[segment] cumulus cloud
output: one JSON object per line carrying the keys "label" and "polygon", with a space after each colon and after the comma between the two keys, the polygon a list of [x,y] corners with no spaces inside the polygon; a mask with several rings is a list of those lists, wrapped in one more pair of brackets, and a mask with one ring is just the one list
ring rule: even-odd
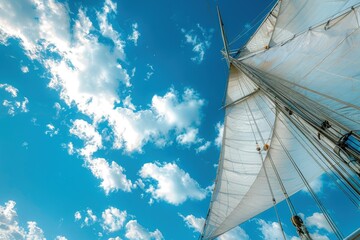
{"label": "cumulus cloud", "polygon": [[126,192],[130,192],[133,187],[135,187],[130,180],[129,181],[124,173],[124,169],[114,161],[109,164],[105,159],[101,158],[97,158],[95,159],[89,160],[85,163],[89,168],[95,177],[101,180],[100,186],[104,189],[105,193],[108,194],[114,191],[121,190]]}
{"label": "cumulus cloud", "polygon": [[[109,23],[109,16],[117,13],[116,3],[106,0],[101,10],[96,12],[96,19],[98,24],[92,22],[84,9],[80,8],[74,20],[70,21],[68,9],[65,4],[50,0],[38,0],[33,4],[24,0],[19,4],[6,4],[0,8],[0,28],[3,44],[10,38],[18,39],[29,58],[40,62],[48,71],[51,78],[49,87],[58,90],[61,99],[70,107],[75,107],[82,113],[91,118],[94,126],[101,122],[107,123],[114,136],[114,148],[124,148],[127,152],[137,151],[141,152],[143,145],[151,140],[160,146],[159,142],[165,142],[168,134],[174,132],[181,134],[188,128],[198,125],[200,120],[200,110],[204,102],[193,89],[186,89],[181,99],[173,88],[163,96],[155,95],[152,99],[152,103],[149,109],[137,111],[134,105],[119,107],[121,99],[118,92],[130,92],[127,87],[131,86],[130,77],[123,65],[125,60],[124,43],[119,32]],[[110,39],[111,44],[98,40],[101,36]],[[100,26],[98,31],[94,31],[96,26]]]}
{"label": "cumulus cloud", "polygon": [[120,211],[119,209],[112,207],[111,207],[107,209],[102,213],[102,219],[103,221],[102,226],[104,230],[110,232],[114,232],[120,230],[123,226],[127,216],[127,212],[125,211]]}
{"label": "cumulus cloud", "polygon": [[265,240],[282,239],[284,238],[283,235],[280,224],[277,222],[267,222],[262,219],[259,219],[257,223],[260,227],[259,229],[262,233]]}
{"label": "cumulus cloud", "polygon": [[313,215],[306,218],[305,221],[306,226],[311,227],[315,227],[319,229],[324,229],[329,232],[333,232],[329,224],[326,220],[326,219],[322,213],[314,212]]}
{"label": "cumulus cloud", "polygon": [[[228,232],[218,237],[218,240],[237,240],[239,239],[244,240],[248,240],[251,238],[248,235],[241,227],[237,226]],[[275,239],[274,237],[272,240]]]}
{"label": "cumulus cloud", "polygon": [[211,43],[210,41],[212,37],[214,30],[215,29],[211,29],[207,30],[204,28],[199,24],[197,24],[195,28],[190,30],[181,29],[181,31],[184,35],[185,37],[186,43],[192,46],[192,50],[195,54],[195,56],[191,58],[191,60],[197,63],[201,63],[202,62],[204,58],[205,52],[210,47]]}
{"label": "cumulus cloud", "polygon": [[[316,193],[321,193],[321,192],[323,188],[323,184],[322,175],[318,177],[311,182],[310,181],[310,186],[312,190]],[[305,187],[302,191],[307,192],[305,193],[309,193],[308,189]]]}
{"label": "cumulus cloud", "polygon": [[135,46],[137,46],[137,42],[141,34],[140,33],[138,30],[138,25],[137,23],[133,23],[132,26],[132,34],[128,36],[128,40],[133,41]]}
{"label": "cumulus cloud", "polygon": [[187,131],[182,134],[178,135],[176,139],[179,144],[184,145],[190,145],[199,141],[198,136],[197,138],[198,133],[198,129],[192,128],[188,129],[187,130]]}
{"label": "cumulus cloud", "polygon": [[155,186],[150,183],[145,191],[151,194],[152,198],[159,200],[162,200],[174,205],[178,205],[184,202],[189,199],[201,200],[205,198],[207,194],[207,190],[200,187],[200,186],[195,180],[190,177],[190,175],[183,170],[178,167],[175,163],[166,163],[162,164],[158,163],[145,163],[142,167],[139,173],[142,178],[148,180],[153,180],[157,183]]}
{"label": "cumulus cloud", "polygon": [[97,217],[93,212],[91,209],[87,209],[85,215],[83,223],[82,227],[83,226],[89,226],[93,224],[97,221]]}
{"label": "cumulus cloud", "polygon": [[38,227],[36,222],[32,221],[27,221],[27,230],[19,226],[17,219],[17,213],[15,207],[17,202],[10,200],[5,203],[5,207],[0,205],[0,239],[16,239],[39,240],[45,240],[44,233],[42,229]]}
{"label": "cumulus cloud", "polygon": [[220,123],[217,123],[215,128],[217,133],[217,136],[215,140],[215,144],[217,147],[221,147],[222,143],[223,136],[224,126],[224,125],[219,122]]}
{"label": "cumulus cloud", "polygon": [[187,227],[191,228],[196,232],[197,232],[201,233],[205,222],[205,219],[203,218],[197,218],[193,215],[192,214],[187,216],[186,217],[181,214],[178,215],[183,219],[186,224]]}
{"label": "cumulus cloud", "polygon": [[160,240],[164,239],[164,238],[161,232],[157,229],[155,231],[151,232],[138,223],[137,220],[130,220],[126,225],[126,232],[125,237],[131,240],[136,240],[140,239],[145,240],[152,240],[150,239]]}
{"label": "cumulus cloud", "polygon": [[148,64],[146,65],[148,69],[148,70],[146,74],[145,81],[149,80],[154,73],[154,67],[152,65]]}
{"label": "cumulus cloud", "polygon": [[95,152],[100,148],[102,148],[102,139],[101,135],[97,132],[94,126],[85,121],[81,119],[76,119],[73,123],[72,127],[69,129],[70,133],[76,136],[80,139],[84,141],[85,145],[84,148],[80,149],[79,154],[89,159],[92,155]]}
{"label": "cumulus cloud", "polygon": [[28,232],[26,236],[26,239],[29,240],[46,240],[45,236],[44,238],[44,233],[42,229],[38,227],[36,222],[30,221],[28,223],[27,221],[28,227]]}

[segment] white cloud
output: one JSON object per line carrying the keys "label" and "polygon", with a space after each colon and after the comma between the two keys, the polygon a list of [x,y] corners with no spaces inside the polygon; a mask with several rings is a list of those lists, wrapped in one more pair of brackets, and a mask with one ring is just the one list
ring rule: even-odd
{"label": "white cloud", "polygon": [[284,238],[282,232],[280,224],[277,222],[267,222],[261,219],[259,219],[257,223],[260,227],[259,229],[262,233],[265,240],[282,239]]}
{"label": "white cloud", "polygon": [[199,141],[198,136],[197,138],[198,133],[198,129],[194,128],[189,128],[191,129],[187,129],[183,134],[178,135],[176,139],[179,144],[184,145],[190,145],[195,143]]}
{"label": "white cloud", "polygon": [[19,226],[17,219],[17,213],[15,208],[16,202],[11,200],[6,202],[4,207],[0,205],[0,239],[15,239],[38,240],[45,240],[44,234],[42,229],[38,227],[36,222],[32,221],[27,221],[27,230]]}
{"label": "white cloud", "polygon": [[0,88],[3,88],[6,92],[10,93],[10,94],[13,98],[17,97],[18,93],[18,89],[12,86],[13,85],[5,84],[0,84]]}
{"label": "white cloud", "polygon": [[114,238],[110,238],[107,240],[121,240],[121,238],[120,237],[116,237]]}
{"label": "white cloud", "polygon": [[65,110],[64,109],[61,105],[60,103],[56,102],[55,102],[53,107],[56,109],[56,117],[59,117],[61,111]]}
{"label": "white cloud", "polygon": [[[248,235],[241,227],[237,226],[228,232],[222,235],[217,238],[219,240],[237,240],[241,239],[242,240],[247,240],[251,238]],[[272,240],[275,239],[274,237]]]}
{"label": "white cloud", "polygon": [[161,232],[157,229],[153,232],[151,232],[142,226],[135,220],[130,220],[126,225],[126,232],[125,237],[131,240],[140,240],[138,239],[145,240],[152,240],[150,239],[160,240],[164,239]]}
{"label": "white cloud", "polygon": [[104,37],[107,37],[112,40],[115,45],[116,52],[117,52],[122,60],[125,56],[124,50],[125,44],[123,40],[121,40],[120,35],[113,27],[110,23],[109,23],[107,18],[109,14],[115,13],[116,15],[117,9],[117,4],[113,2],[110,0],[106,0],[102,12],[97,12],[97,16],[101,32]]}
{"label": "white cloud", "polygon": [[206,189],[201,188],[199,184],[193,179],[192,179],[188,173],[181,169],[174,163],[168,163],[164,164],[156,163],[147,163],[142,166],[140,172],[140,176],[144,179],[153,179],[158,183],[154,187],[151,183],[146,190],[155,199],[160,199],[174,205],[178,205],[184,202],[188,199],[202,200],[206,197],[207,193]]}
{"label": "white cloud", "polygon": [[[310,181],[310,186],[312,190],[316,193],[321,193],[321,192],[323,188],[323,184],[322,175],[318,177],[311,182]],[[307,192],[305,193],[309,193],[308,189],[305,187],[302,191]]]}
{"label": "white cloud", "polygon": [[15,202],[10,200],[10,201],[6,202],[4,207],[0,205],[0,239],[19,239],[24,238],[25,234],[26,234],[24,230],[19,226],[17,221],[16,220],[17,214],[15,208],[16,203]]}
{"label": "white cloud", "polygon": [[8,109],[8,114],[12,116],[14,116],[18,111],[21,112],[28,112],[27,105],[29,102],[27,98],[25,96],[22,101],[21,99],[20,101],[20,97],[18,97],[18,89],[8,84],[0,84],[0,89],[3,89],[10,94],[13,100],[4,99],[2,103],[2,105]]}
{"label": "white cloud", "polygon": [[132,34],[128,36],[128,40],[133,41],[135,46],[137,46],[137,42],[141,34],[140,33],[138,30],[138,25],[137,23],[133,23],[132,26]]}
{"label": "white cloud", "polygon": [[55,240],[66,240],[68,239],[64,236],[56,236]]}
{"label": "white cloud", "polygon": [[[114,135],[114,148],[125,148],[127,152],[137,151],[141,152],[143,145],[151,141],[162,147],[161,142],[166,142],[167,135],[175,131],[178,134],[182,134],[186,129],[200,124],[200,110],[204,103],[193,89],[187,89],[180,100],[176,92],[172,89],[162,97],[157,95],[153,97],[151,107],[148,109],[137,111],[134,105],[129,105],[122,107],[115,107],[122,101],[119,92],[131,92],[126,88],[131,86],[129,74],[122,64],[125,60],[124,43],[121,36],[108,21],[109,16],[116,14],[116,4],[110,0],[106,0],[102,10],[97,12],[97,25],[88,18],[85,9],[80,9],[72,22],[66,4],[50,0],[36,0],[35,4],[20,0],[19,4],[4,4],[0,8],[0,29],[3,43],[10,38],[16,38],[30,58],[39,61],[48,71],[51,77],[49,87],[59,90],[60,98],[70,107],[75,107],[82,113],[90,117],[95,127],[100,122],[106,122]],[[99,40],[100,36],[111,39],[112,44],[106,44]],[[99,31],[94,31],[96,26],[100,27]],[[164,105],[161,111],[159,104]]]}
{"label": "white cloud", "polygon": [[55,128],[55,126],[51,124],[47,124],[46,127],[48,130],[45,131],[45,134],[51,136],[49,137],[53,137],[53,136],[58,134],[59,133],[59,129],[57,128]]}
{"label": "white cloud", "polygon": [[186,43],[192,46],[192,51],[196,54],[195,56],[191,58],[191,60],[197,63],[201,63],[202,62],[204,58],[205,52],[210,47],[211,43],[210,41],[212,37],[214,30],[215,29],[211,29],[207,30],[204,28],[199,24],[197,24],[195,28],[188,31],[184,30],[186,29],[181,29],[181,31],[184,35],[185,37]]}
{"label": "white cloud", "polygon": [[93,212],[91,209],[87,209],[86,212],[86,214],[84,220],[83,225],[88,226],[92,225],[93,224],[97,221],[97,217]]}
{"label": "white cloud", "polygon": [[108,194],[111,192],[119,190],[119,189],[126,192],[130,192],[133,187],[135,187],[130,180],[129,181],[124,173],[124,169],[114,161],[110,165],[105,159],[101,158],[89,160],[85,163],[89,168],[95,177],[101,180],[100,186],[104,189],[105,193]]}
{"label": "white cloud", "polygon": [[92,156],[92,154],[98,150],[98,149],[103,147],[102,144],[102,139],[101,135],[97,132],[94,126],[83,120],[79,119],[78,119],[73,122],[73,123],[72,127],[70,129],[70,133],[76,136],[85,142],[85,147],[81,149],[80,149],[79,153],[88,159]]}
{"label": "white cloud", "polygon": [[21,71],[24,73],[28,73],[29,72],[29,68],[26,66],[21,66]]}
{"label": "white cloud", "polygon": [[204,144],[195,149],[196,153],[199,153],[205,151],[211,146],[211,142],[210,141],[206,141]]}
{"label": "white cloud", "polygon": [[74,215],[75,221],[81,220],[82,217],[80,212],[78,210],[77,213],[76,211]]}
{"label": "white cloud", "polygon": [[68,154],[71,155],[75,153],[75,150],[72,142],[69,142],[67,146],[66,147],[68,151]]}
{"label": "white cloud", "polygon": [[28,223],[27,221],[28,227],[28,232],[26,236],[26,240],[46,240],[45,236],[44,238],[44,233],[42,229],[38,227],[36,222],[30,221]]}
{"label": "white cloud", "polygon": [[195,232],[197,232],[201,233],[205,222],[205,219],[203,218],[197,218],[193,215],[184,216],[180,214],[179,215],[185,222],[187,227],[194,229]]}
{"label": "white cloud", "polygon": [[132,100],[131,96],[130,95],[126,97],[123,101],[123,103],[124,107],[132,110],[135,111],[136,109],[135,105],[131,102]]}
{"label": "white cloud", "polygon": [[215,145],[219,147],[221,147],[222,143],[223,136],[224,126],[224,125],[219,122],[219,123],[216,124],[216,128],[217,136],[215,140]]}
{"label": "white cloud", "polygon": [[316,227],[319,229],[324,229],[329,232],[333,232],[329,224],[326,220],[326,219],[322,213],[315,212],[312,216],[306,218],[305,221],[305,225],[309,227]]}
{"label": "white cloud", "polygon": [[110,232],[114,232],[120,230],[123,226],[127,216],[127,212],[125,211],[120,211],[119,209],[112,207],[111,207],[107,209],[102,213],[103,224],[102,225],[103,229]]}

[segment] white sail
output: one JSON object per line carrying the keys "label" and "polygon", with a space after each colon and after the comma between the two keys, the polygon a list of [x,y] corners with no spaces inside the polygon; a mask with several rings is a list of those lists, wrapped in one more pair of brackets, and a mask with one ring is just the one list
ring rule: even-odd
{"label": "white sail", "polygon": [[[326,167],[327,155],[323,151],[329,151],[346,132],[360,129],[360,36],[360,13],[359,0],[318,0],[314,1],[282,0],[277,2],[271,12],[253,36],[242,49],[237,59],[232,59],[234,66],[230,64],[230,71],[227,88],[223,141],[215,187],[201,239],[213,239],[231,229],[273,206],[273,198],[278,202],[284,200],[286,195],[284,191],[290,196],[305,187],[304,179],[307,183],[321,174]],[[317,131],[322,129],[328,134],[330,145],[324,148],[325,142]],[[325,120],[335,124],[339,128],[329,130],[321,125]],[[296,109],[296,122],[290,115],[291,110],[285,107]],[[305,125],[305,130],[299,125]]]}
{"label": "white sail", "polygon": [[[355,130],[360,129],[360,95],[355,93],[360,93],[360,70],[359,66],[360,62],[359,58],[360,54],[360,37],[359,24],[360,8],[358,7],[343,15],[308,31],[300,35],[283,45],[276,46],[266,51],[243,60],[243,63],[255,70],[260,75],[263,80],[276,87],[286,87],[298,93],[297,99],[307,98],[317,105],[316,111],[322,111],[323,115],[340,123],[350,129]],[[293,95],[290,97],[297,97]]]}
{"label": "white sail", "polygon": [[[304,170],[306,179],[310,181],[323,172],[313,159],[317,150],[313,147],[309,147],[309,143],[300,131],[280,113],[275,119],[275,108],[273,103],[260,91],[240,103],[230,107],[226,111],[223,145],[217,180],[204,233],[204,239],[212,239],[234,227],[264,211],[272,206],[272,196],[268,184],[268,180],[273,190],[275,199],[279,202],[285,198],[274,170],[271,165],[270,158],[274,163],[288,194],[292,194],[303,188],[304,184],[289,158],[292,158],[299,168]],[[262,150],[260,154],[256,149],[256,141],[262,148],[265,142],[271,146],[269,151]],[[264,166],[267,170],[268,178],[266,178]],[[262,158],[265,158],[264,165],[262,165]]]}
{"label": "white sail", "polygon": [[244,47],[241,52],[241,56],[248,55],[246,54],[252,53],[266,49],[268,46],[274,30],[280,7],[280,2],[278,2],[261,25],[256,32],[250,39]]}

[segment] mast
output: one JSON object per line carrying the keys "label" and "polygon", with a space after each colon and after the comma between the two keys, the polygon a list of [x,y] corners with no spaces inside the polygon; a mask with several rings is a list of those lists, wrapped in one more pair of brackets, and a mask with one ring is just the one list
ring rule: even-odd
{"label": "mast", "polygon": [[219,6],[217,6],[218,19],[219,21],[221,33],[222,38],[224,46],[225,52],[226,53],[223,53],[225,56],[228,66],[230,66],[230,57],[228,43],[225,32],[224,27],[224,23],[223,23],[220,11]]}

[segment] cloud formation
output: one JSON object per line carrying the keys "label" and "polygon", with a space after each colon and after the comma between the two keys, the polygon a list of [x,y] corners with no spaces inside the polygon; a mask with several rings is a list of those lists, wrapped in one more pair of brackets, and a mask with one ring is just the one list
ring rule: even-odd
{"label": "cloud formation", "polygon": [[178,215],[183,219],[186,224],[187,227],[190,228],[191,228],[196,232],[200,233],[202,231],[205,221],[205,219],[203,218],[197,218],[193,215],[192,214],[190,215],[184,216],[181,214]]}
{"label": "cloud formation", "polygon": [[39,227],[35,221],[28,221],[26,229],[20,226],[17,220],[18,216],[15,207],[17,202],[10,200],[5,203],[5,206],[0,205],[0,239],[15,239],[38,240],[46,240],[43,230]]}
{"label": "cloud formation", "polygon": [[105,159],[101,158],[97,158],[95,159],[89,160],[85,163],[89,168],[95,177],[101,180],[100,186],[104,189],[105,193],[108,194],[114,191],[121,190],[126,192],[130,192],[133,187],[135,187],[130,180],[129,181],[124,173],[124,169],[113,160],[110,165]]}
{"label": "cloud formation", "polygon": [[107,209],[102,213],[102,226],[104,230],[110,232],[114,232],[120,230],[123,226],[127,216],[127,212],[125,211],[120,211],[119,209],[112,207],[111,207]]}
{"label": "cloud formation", "polygon": [[[152,197],[157,200],[162,200],[169,203],[174,205],[178,205],[186,201],[187,199],[202,200],[207,196],[207,190],[200,187],[200,186],[195,180],[190,177],[190,175],[183,170],[178,167],[175,163],[166,163],[162,164],[158,163],[145,163],[139,172],[141,177],[145,180],[150,183],[146,189],[146,192],[150,193]],[[156,185],[151,184],[152,180],[156,182]]]}
{"label": "cloud formation", "polygon": [[206,49],[207,50],[208,50],[211,44],[212,34],[213,36],[214,29],[210,29],[208,30],[204,28],[199,24],[196,24],[196,27],[192,29],[186,31],[183,27],[181,30],[185,37],[186,44],[190,45],[192,48],[193,53],[194,52],[195,56],[191,58],[192,61],[197,63],[201,63],[204,59]]}
{"label": "cloud formation", "polygon": [[19,90],[13,86],[8,84],[0,84],[0,89],[4,89],[10,96],[12,98],[2,100],[2,105],[6,108],[9,115],[14,116],[15,116],[15,114],[19,112],[23,112],[25,113],[29,111],[27,106],[29,102],[28,98],[24,97],[22,99],[18,96]]}
{"label": "cloud formation", "polygon": [[164,238],[161,232],[157,229],[155,231],[151,232],[147,229],[140,225],[137,221],[138,220],[130,220],[126,225],[126,232],[125,237],[131,240],[136,240],[140,239],[145,240],[149,240],[153,239],[156,240],[160,240],[164,239]]}

